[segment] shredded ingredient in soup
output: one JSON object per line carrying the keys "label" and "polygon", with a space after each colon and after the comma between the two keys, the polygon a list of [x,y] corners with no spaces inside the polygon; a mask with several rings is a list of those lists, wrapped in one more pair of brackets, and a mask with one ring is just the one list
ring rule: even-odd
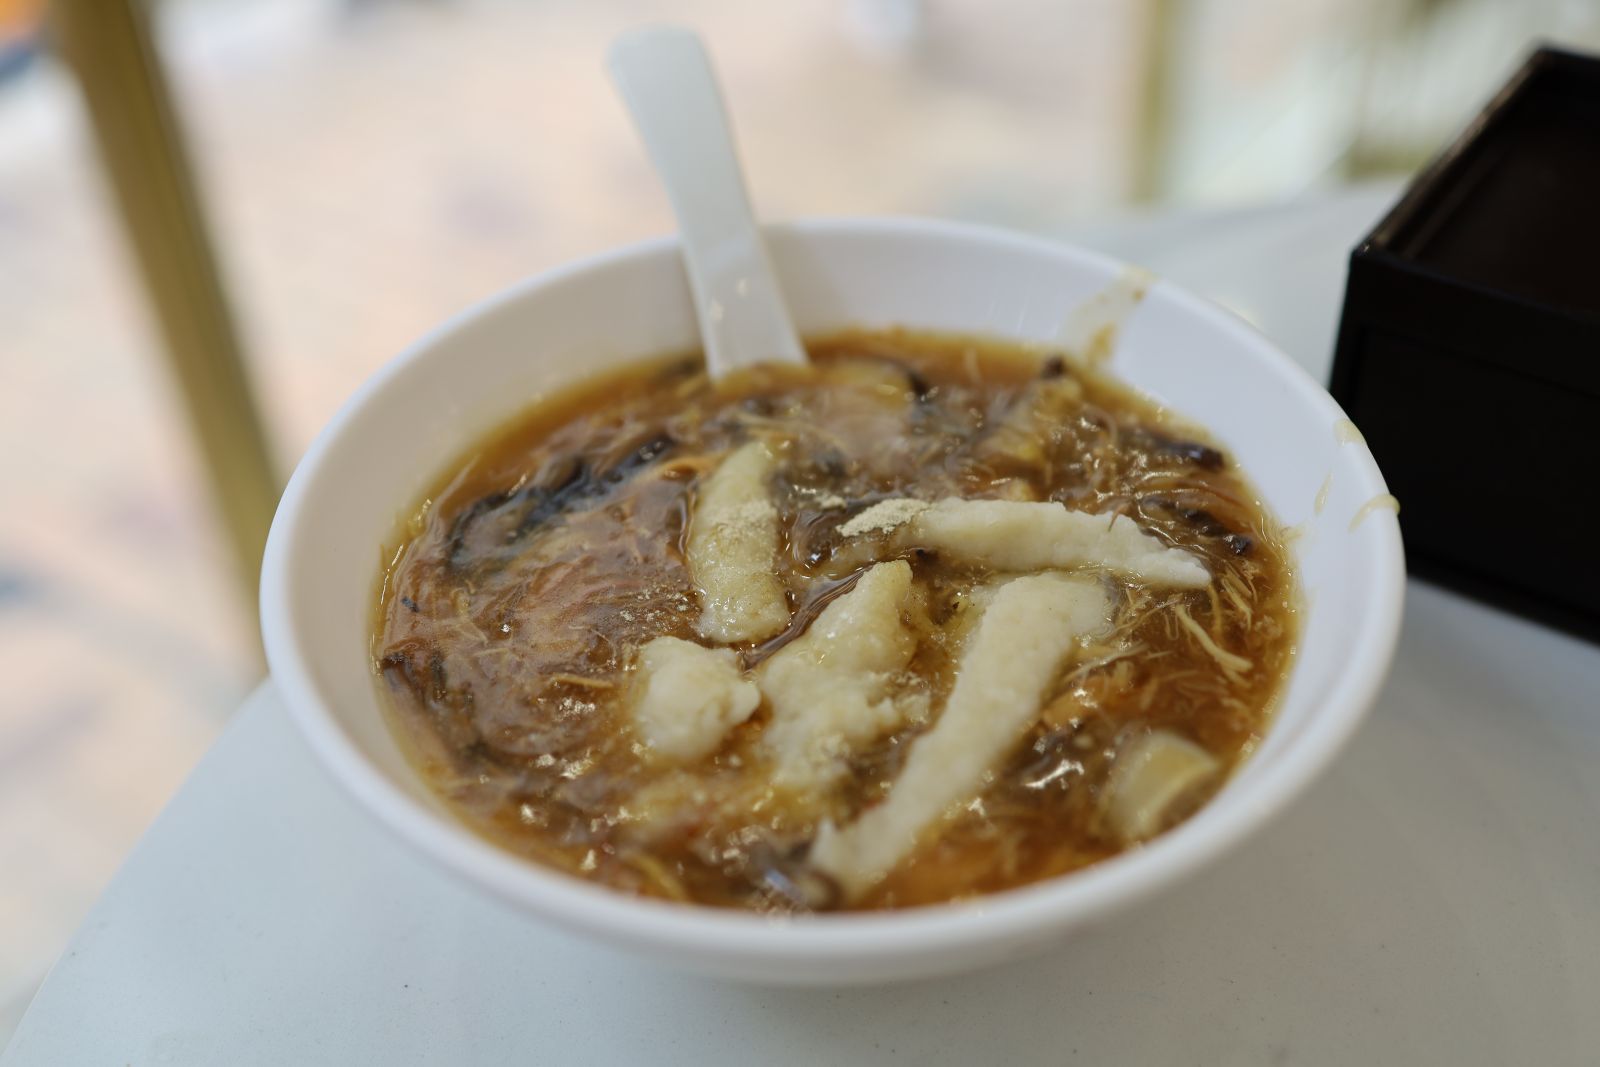
{"label": "shredded ingredient in soup", "polygon": [[425,776],[472,827],[526,858],[629,893],[768,912],[895,908],[966,898],[1074,871],[1157,836],[1199,809],[1261,737],[1293,651],[1295,594],[1281,532],[1223,451],[1152,404],[1077,363],[1006,344],[900,331],[849,333],[812,342],[810,367],[760,367],[713,386],[696,358],[663,359],[605,374],[540,407],[460,461],[399,532],[377,606],[373,655],[396,730]]}

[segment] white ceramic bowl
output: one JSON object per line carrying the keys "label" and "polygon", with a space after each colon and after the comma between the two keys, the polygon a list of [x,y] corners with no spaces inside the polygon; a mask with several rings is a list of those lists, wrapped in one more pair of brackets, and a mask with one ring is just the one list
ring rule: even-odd
{"label": "white ceramic bowl", "polygon": [[[1391,659],[1401,614],[1404,570],[1397,521],[1389,511],[1375,511],[1350,528],[1362,505],[1387,489],[1366,447],[1338,429],[1344,414],[1317,384],[1248,325],[1207,302],[1159,281],[1123,325],[1109,371],[1211,430],[1237,459],[1281,521],[1304,528],[1294,545],[1306,602],[1301,643],[1287,691],[1263,745],[1208,806],[1172,832],[1087,871],[976,901],[900,912],[780,919],[627,897],[519,859],[472,833],[446,810],[407,763],[385,723],[369,658],[368,627],[381,546],[429,483],[480,437],[554,388],[615,362],[694,346],[696,321],[675,241],[661,240],[617,251],[531,279],[459,315],[382,369],[344,406],[302,459],[279,506],[265,556],[261,601],[263,633],[273,678],[319,758],[356,799],[400,837],[465,880],[554,923],[701,973],[775,983],[871,983],[957,971],[1031,952],[1109,913],[1172,886],[1255,831],[1307,786],[1341,748],[1371,704]],[[772,255],[801,332],[896,324],[1041,342],[1055,341],[1073,310],[1115,281],[1123,265],[1082,250],[996,231],[918,220],[818,221],[770,230]]]}

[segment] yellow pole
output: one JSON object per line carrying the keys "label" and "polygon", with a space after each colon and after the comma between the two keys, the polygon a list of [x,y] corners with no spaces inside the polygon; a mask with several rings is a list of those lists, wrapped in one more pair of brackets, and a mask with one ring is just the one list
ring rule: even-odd
{"label": "yellow pole", "polygon": [[53,0],[50,26],[61,53],[75,71],[104,168],[164,338],[167,358],[182,395],[240,571],[252,623],[261,553],[280,488],[246,371],[161,64],[142,0]]}
{"label": "yellow pole", "polygon": [[1132,200],[1146,205],[1160,199],[1171,179],[1168,173],[1172,116],[1172,80],[1180,49],[1178,40],[1181,0],[1148,0],[1143,6],[1144,28],[1134,136],[1130,188]]}

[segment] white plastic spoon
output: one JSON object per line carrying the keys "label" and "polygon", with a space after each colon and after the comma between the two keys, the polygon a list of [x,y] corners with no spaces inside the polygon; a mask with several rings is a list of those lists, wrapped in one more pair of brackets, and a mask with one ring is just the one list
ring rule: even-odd
{"label": "white plastic spoon", "polygon": [[738,368],[766,362],[803,363],[807,358],[795,332],[749,204],[722,101],[704,48],[696,33],[679,27],[654,27],[626,32],[613,43],[608,58],[610,71],[666,187],[678,221],[709,371],[715,380]]}

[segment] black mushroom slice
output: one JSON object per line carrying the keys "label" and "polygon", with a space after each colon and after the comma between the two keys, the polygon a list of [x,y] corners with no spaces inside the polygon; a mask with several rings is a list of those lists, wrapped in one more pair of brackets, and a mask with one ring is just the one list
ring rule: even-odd
{"label": "black mushroom slice", "polygon": [[1139,427],[1132,430],[1129,436],[1130,443],[1135,447],[1154,453],[1171,457],[1208,471],[1219,471],[1225,466],[1226,458],[1221,451],[1205,444],[1168,435],[1147,427]]}
{"label": "black mushroom slice", "polygon": [[1234,554],[1240,556],[1248,555],[1254,547],[1254,538],[1248,534],[1235,530],[1204,508],[1181,504],[1165,496],[1153,495],[1140,498],[1139,509],[1146,514],[1164,513],[1178,519],[1200,536],[1209,539],[1219,540]]}
{"label": "black mushroom slice", "polygon": [[387,651],[379,660],[380,673],[391,687],[409,690],[424,713],[432,719],[434,729],[447,748],[459,752],[475,751],[481,741],[475,717],[471,690],[454,687],[447,675],[444,656],[438,649],[408,641]]}
{"label": "black mushroom slice", "polygon": [[572,457],[547,465],[532,482],[514,491],[502,490],[487,494],[462,511],[453,522],[447,543],[449,565],[458,571],[484,561],[502,564],[515,554],[529,535],[564,514],[603,499],[634,476],[673,450],[678,443],[667,433],[653,433],[616,458],[606,457],[598,463],[591,457]]}
{"label": "black mushroom slice", "polygon": [[938,387],[913,367],[903,364],[897,364],[906,377],[913,394],[914,398],[918,405],[928,405],[938,396]]}

